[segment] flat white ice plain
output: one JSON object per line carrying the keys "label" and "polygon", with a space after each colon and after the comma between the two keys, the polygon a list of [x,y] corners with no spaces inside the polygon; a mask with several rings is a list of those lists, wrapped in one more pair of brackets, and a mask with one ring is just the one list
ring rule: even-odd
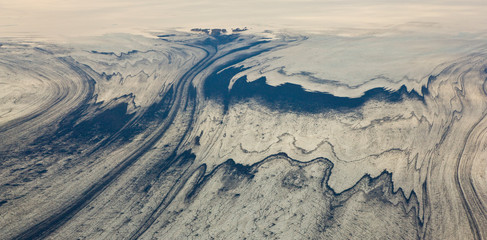
{"label": "flat white ice plain", "polygon": [[278,31],[244,33],[216,30],[185,32],[171,31],[145,36],[130,34],[110,34],[73,40],[64,43],[6,38],[0,40],[0,234],[5,239],[313,239],[487,239],[487,83],[487,44],[485,34],[429,32],[412,24],[412,28],[402,27],[365,34],[300,34]]}

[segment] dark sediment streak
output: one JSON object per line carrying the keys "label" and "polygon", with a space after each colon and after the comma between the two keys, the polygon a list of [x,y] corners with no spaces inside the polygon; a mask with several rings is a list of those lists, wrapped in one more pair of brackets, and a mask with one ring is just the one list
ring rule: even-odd
{"label": "dark sediment streak", "polygon": [[[194,77],[219,59],[264,43],[265,41],[251,43],[247,46],[232,50],[217,58],[214,57],[220,44],[228,43],[237,39],[235,36],[219,36],[200,41],[201,46],[193,46],[206,52],[206,56],[185,73],[158,103],[152,105],[139,117],[127,113],[128,101],[133,100],[131,96],[109,109],[97,113],[91,118],[76,124],[75,123],[88,107],[87,101],[94,97],[92,91],[90,98],[62,121],[59,130],[54,134],[54,138],[99,144],[83,157],[89,158],[99,150],[118,140],[127,142],[134,136],[143,131],[146,126],[156,123],[161,125],[156,132],[143,142],[141,146],[83,192],[80,197],[65,205],[62,209],[18,235],[14,239],[37,239],[47,237],[66,223],[104,191],[111,184],[157,143],[174,123],[177,116],[183,112],[189,113],[189,121],[184,125],[175,147],[170,156],[156,164],[157,176],[161,175],[171,167],[179,167],[182,173],[155,209],[145,217],[142,224],[131,234],[130,239],[137,239],[148,230],[182,189],[193,174],[186,171],[191,169],[200,174],[197,182],[186,198],[189,203],[192,199],[217,170],[224,168],[230,169],[231,174],[239,174],[251,179],[259,166],[276,158],[287,159],[290,163],[301,165],[311,164],[316,161],[323,161],[329,166],[322,182],[329,193],[338,198],[355,191],[356,185],[341,194],[337,194],[326,184],[333,164],[324,158],[305,163],[290,158],[284,153],[272,155],[257,163],[250,166],[241,165],[229,160],[212,170],[209,174],[205,174],[206,164],[198,167],[192,166],[196,156],[188,150],[178,155],[178,150],[194,123],[197,91],[191,84]],[[389,91],[382,88],[371,89],[358,98],[335,97],[331,94],[305,91],[301,86],[288,83],[274,87],[266,84],[265,77],[249,83],[243,78],[237,80],[230,91],[228,91],[230,79],[244,69],[228,67],[271,49],[267,48],[241,54],[216,69],[204,82],[203,91],[205,97],[221,100],[226,111],[232,104],[248,99],[255,98],[264,105],[283,111],[307,112],[312,113],[335,109],[342,110],[358,108],[368,101],[375,100],[391,102],[399,102],[407,98],[413,98],[423,102],[423,95],[428,94],[427,87],[422,90],[422,96],[414,91],[408,92],[404,86],[395,91]],[[379,180],[384,184],[392,184],[391,174],[385,172],[375,179],[365,175],[360,181],[367,181],[375,185]],[[405,205],[416,204],[409,201],[416,198],[414,193],[407,199],[400,189],[392,195],[400,194],[405,200]],[[115,53],[95,52],[106,55],[113,55]],[[138,51],[132,51],[125,54],[134,54]],[[393,187],[388,185],[388,189],[392,192]]]}
{"label": "dark sediment streak", "polygon": [[37,239],[46,237],[68,221],[95,198],[126,170],[151,148],[164,134],[171,125],[178,111],[184,95],[184,91],[183,87],[188,85],[186,81],[190,81],[189,77],[193,75],[196,70],[206,61],[208,60],[209,54],[182,76],[180,81],[177,82],[176,91],[170,113],[162,128],[139,148],[125,159],[117,166],[110,171],[101,179],[93,185],[88,188],[80,197],[71,203],[65,208],[56,213],[50,217],[31,227],[13,239]]}
{"label": "dark sediment streak", "polygon": [[405,99],[415,99],[424,102],[424,95],[428,93],[427,88],[423,87],[421,96],[414,90],[408,92],[405,86],[401,86],[397,91],[390,91],[383,88],[376,88],[368,90],[359,98],[338,97],[328,93],[307,91],[299,85],[288,83],[276,86],[271,86],[266,83],[265,77],[263,77],[251,82],[247,81],[246,77],[242,77],[236,80],[229,92],[228,87],[232,78],[237,74],[246,69],[242,68],[229,68],[220,72],[216,71],[206,79],[204,89],[204,93],[207,98],[219,99],[223,102],[226,110],[231,105],[247,99],[255,98],[262,104],[272,109],[277,109],[283,111],[290,111],[308,113],[314,113],[332,110],[344,110],[357,108],[362,106],[367,102],[373,100],[391,102],[399,102]]}

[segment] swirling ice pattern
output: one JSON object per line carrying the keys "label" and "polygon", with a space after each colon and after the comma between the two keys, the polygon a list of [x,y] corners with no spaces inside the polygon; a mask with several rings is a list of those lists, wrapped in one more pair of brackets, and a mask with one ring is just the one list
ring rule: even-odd
{"label": "swirling ice pattern", "polygon": [[248,69],[241,62],[263,54],[299,44],[307,39],[286,37],[270,40],[248,35],[185,35],[159,39],[131,38],[135,49],[119,53],[84,45],[70,48],[54,45],[1,43],[0,48],[0,100],[0,222],[2,239],[77,238],[148,239],[152,238],[179,239],[187,238],[210,239],[274,238],[279,239],[379,239],[487,239],[486,131],[487,127],[487,52],[483,47],[453,61],[440,64],[425,81],[422,89],[408,90],[405,86],[390,92],[389,87],[369,89],[361,98],[337,97],[327,93],[309,92],[294,84],[267,86],[264,78],[251,82],[235,77]]}

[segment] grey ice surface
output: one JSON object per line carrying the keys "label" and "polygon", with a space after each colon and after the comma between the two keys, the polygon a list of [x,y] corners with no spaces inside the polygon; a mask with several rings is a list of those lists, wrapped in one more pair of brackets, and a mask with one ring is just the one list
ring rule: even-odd
{"label": "grey ice surface", "polygon": [[2,39],[0,48],[0,239],[378,239],[487,239],[487,50],[484,35],[387,34],[367,37],[268,33],[262,34],[209,32],[173,32],[154,37],[125,34],[112,34],[66,43],[42,41]]}

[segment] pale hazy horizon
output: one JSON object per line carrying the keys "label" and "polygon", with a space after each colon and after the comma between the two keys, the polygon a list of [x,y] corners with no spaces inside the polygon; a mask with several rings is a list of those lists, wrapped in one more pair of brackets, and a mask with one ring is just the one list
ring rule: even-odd
{"label": "pale hazy horizon", "polygon": [[148,0],[138,1],[121,1],[109,0],[100,2],[92,0],[82,2],[78,1],[45,0],[41,1],[26,0],[10,1],[1,0],[0,5],[0,34],[5,37],[23,36],[46,37],[67,37],[97,35],[108,33],[138,33],[168,30],[185,30],[195,27],[223,28],[246,27],[254,31],[279,30],[312,33],[374,31],[393,28],[406,25],[423,26],[425,30],[446,33],[470,33],[485,32],[487,20],[487,2],[478,0],[468,1],[315,1],[299,1],[295,0],[279,1],[272,0],[260,1],[177,1],[173,0],[163,1]]}

